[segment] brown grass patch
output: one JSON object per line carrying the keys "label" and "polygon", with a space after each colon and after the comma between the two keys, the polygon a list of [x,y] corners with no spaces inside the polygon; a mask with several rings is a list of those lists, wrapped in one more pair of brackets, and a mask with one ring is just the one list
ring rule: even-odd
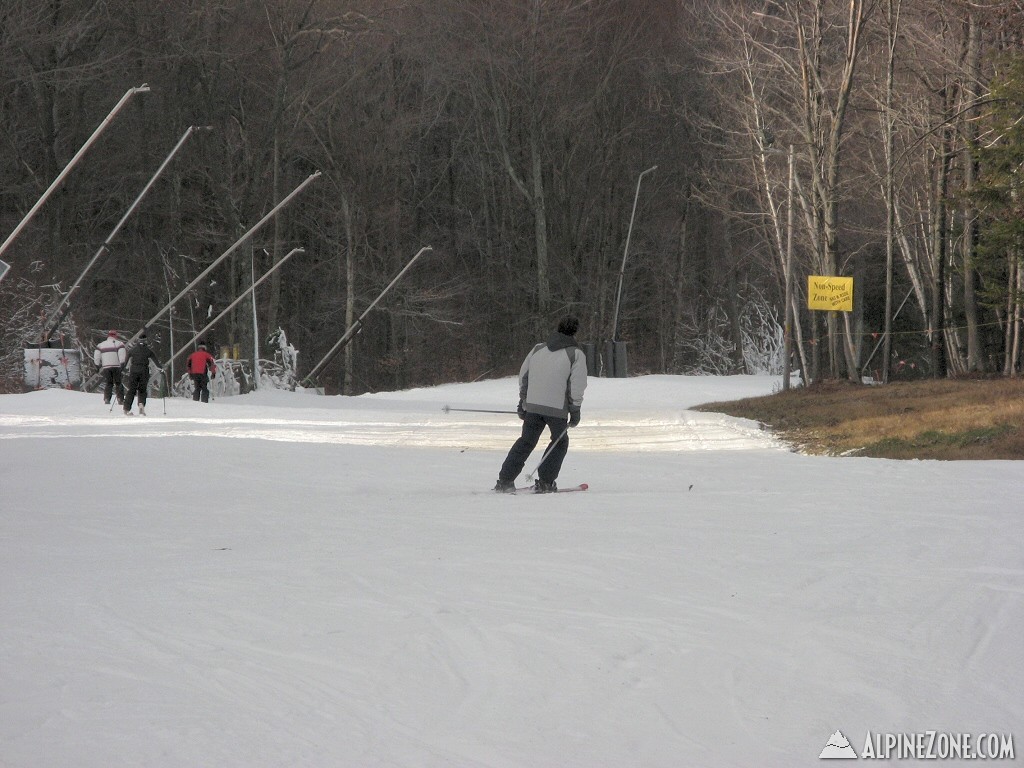
{"label": "brown grass patch", "polygon": [[882,386],[861,386],[845,382],[833,381],[763,397],[699,406],[696,410],[717,412],[757,420],[796,448],[809,454],[852,455],[906,459],[1024,459],[1024,380],[1001,378],[967,378],[894,383]]}

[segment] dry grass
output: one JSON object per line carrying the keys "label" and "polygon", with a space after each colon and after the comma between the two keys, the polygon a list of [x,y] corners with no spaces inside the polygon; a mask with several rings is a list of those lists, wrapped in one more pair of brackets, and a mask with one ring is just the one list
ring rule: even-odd
{"label": "dry grass", "polygon": [[719,412],[759,421],[799,450],[815,454],[868,456],[880,458],[961,460],[966,459],[1024,459],[1024,380],[1000,378],[968,378],[894,383],[883,386],[859,386],[846,382],[834,381],[759,398],[703,405],[696,410]]}

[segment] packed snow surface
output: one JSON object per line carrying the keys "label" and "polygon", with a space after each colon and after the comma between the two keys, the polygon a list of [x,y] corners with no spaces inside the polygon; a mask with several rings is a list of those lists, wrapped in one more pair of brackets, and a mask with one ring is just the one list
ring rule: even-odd
{"label": "packed snow surface", "polygon": [[[271,391],[201,403],[151,398],[147,417],[126,418],[94,394],[53,390],[0,397],[0,764],[3,768],[232,767],[584,768],[813,765],[838,729],[859,753],[869,732],[1024,733],[1024,527],[1021,516],[1024,462],[908,462],[800,456],[751,422],[688,409],[699,403],[770,393],[779,386],[773,378],[647,376],[621,380],[592,379],[559,483],[590,483],[588,493],[505,496],[488,491],[520,427],[516,416],[442,409],[514,410],[517,391],[513,378],[348,398]],[[543,443],[525,469],[535,469]]]}

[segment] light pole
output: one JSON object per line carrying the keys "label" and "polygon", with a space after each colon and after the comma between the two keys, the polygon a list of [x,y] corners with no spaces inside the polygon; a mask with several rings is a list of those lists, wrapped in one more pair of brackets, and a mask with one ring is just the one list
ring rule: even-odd
{"label": "light pole", "polygon": [[625,267],[638,200],[641,182],[643,177],[649,173],[653,172],[659,166],[655,165],[640,173],[638,177],[635,196],[621,265],[618,280],[611,338],[613,342],[617,340],[617,331],[619,311],[623,284]]}
{"label": "light pole", "polygon": [[792,322],[793,318],[792,299],[792,264],[794,213],[793,206],[794,178],[794,151],[791,143],[788,152],[787,223],[787,231],[786,254],[784,268],[784,299],[785,303],[784,316],[783,391],[790,389],[792,341]]}

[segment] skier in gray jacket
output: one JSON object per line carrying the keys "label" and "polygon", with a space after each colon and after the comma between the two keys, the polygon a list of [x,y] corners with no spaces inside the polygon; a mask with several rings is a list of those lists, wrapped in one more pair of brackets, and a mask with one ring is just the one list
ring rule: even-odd
{"label": "skier in gray jacket", "polygon": [[523,421],[522,434],[510,450],[501,468],[494,490],[500,492],[514,492],[514,483],[530,454],[536,446],[546,426],[551,433],[545,457],[539,467],[535,489],[539,492],[553,492],[557,490],[556,481],[568,449],[568,428],[577,426],[580,422],[582,401],[587,382],[587,368],[585,356],[574,338],[579,326],[579,320],[571,315],[561,320],[556,331],[546,342],[536,345],[525,358],[519,374],[520,396],[517,412]]}

